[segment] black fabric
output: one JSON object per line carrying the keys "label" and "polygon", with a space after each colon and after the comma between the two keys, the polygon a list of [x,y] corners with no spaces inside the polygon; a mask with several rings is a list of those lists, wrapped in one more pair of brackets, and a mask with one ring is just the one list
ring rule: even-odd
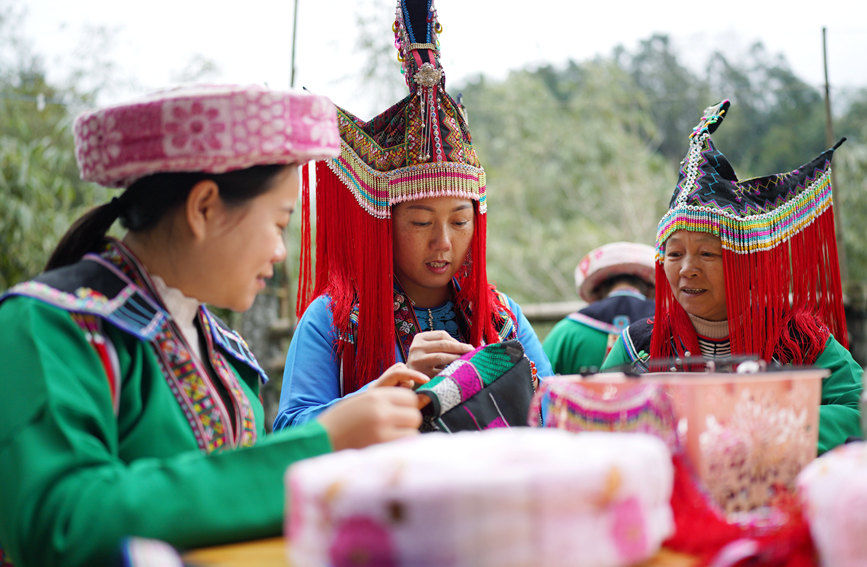
{"label": "black fabric", "polygon": [[126,287],[126,282],[104,266],[96,262],[83,259],[75,263],[45,272],[35,277],[33,281],[45,284],[54,289],[68,293],[73,293],[81,287],[88,287],[99,292],[109,298],[113,298]]}
{"label": "black fabric", "polygon": [[402,5],[406,25],[412,42],[417,43],[431,43],[430,24],[427,17],[433,0],[403,0]]}
{"label": "black fabric", "polygon": [[629,326],[626,331],[628,334],[636,352],[642,352],[640,351],[650,352],[650,347],[654,321],[653,317],[643,319],[639,320]]}
{"label": "black fabric", "polygon": [[643,299],[630,295],[613,295],[595,302],[577,311],[581,314],[602,322],[617,326],[616,318],[623,317],[628,318],[628,324],[654,316],[654,304],[652,300]]}
{"label": "black fabric", "polygon": [[[808,180],[815,178],[826,170],[833,154],[845,138],[809,162],[791,171],[739,181],[729,161],[715,146],[708,136],[697,163],[690,163],[689,155],[681,164],[677,185],[669,204],[669,209],[674,207],[680,194],[686,192],[685,204],[694,207],[709,207],[713,210],[723,210],[740,217],[750,216],[769,212],[790,201],[809,186]],[[706,110],[692,137],[699,135],[705,130],[712,134],[722,122],[730,105],[730,101],[726,100]],[[700,173],[692,185],[687,186],[685,182],[689,179],[689,167],[697,167]]]}
{"label": "black fabric", "polygon": [[[497,357],[508,362],[509,368],[494,378],[492,382],[468,399],[441,415],[438,415],[440,406],[435,396],[430,396],[432,401],[422,411],[424,419],[420,431],[425,432],[440,431],[452,433],[460,431],[477,431],[499,426],[527,426],[530,405],[535,391],[531,365],[519,341],[513,340],[489,345],[483,348],[489,352],[493,351]],[[482,373],[483,369],[477,367]]]}

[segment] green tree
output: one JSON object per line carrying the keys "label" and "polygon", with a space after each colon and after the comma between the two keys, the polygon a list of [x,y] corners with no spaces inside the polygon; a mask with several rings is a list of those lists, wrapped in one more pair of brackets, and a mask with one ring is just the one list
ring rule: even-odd
{"label": "green tree", "polygon": [[835,211],[839,215],[848,268],[847,291],[852,298],[861,298],[862,304],[867,305],[867,241],[864,237],[864,228],[867,217],[867,88],[863,88],[853,96],[845,112],[836,122],[834,131],[838,137],[846,137],[847,140],[834,155],[835,189],[837,201]]}
{"label": "green tree", "polygon": [[48,83],[42,60],[31,52],[29,45],[17,32],[23,14],[10,5],[1,5],[0,10],[0,51],[5,59],[0,75],[0,218],[0,290],[39,273],[57,241],[72,221],[89,206],[106,198],[104,190],[79,180],[70,129],[70,108],[81,108],[93,102],[93,94],[81,91],[74,87],[60,87]]}
{"label": "green tree", "polygon": [[572,273],[579,258],[589,249],[610,240],[627,239],[653,243],[656,224],[674,184],[674,174],[652,147],[656,129],[647,114],[647,102],[629,76],[608,59],[583,64],[571,63],[563,72],[549,68],[511,73],[505,81],[493,82],[480,78],[463,89],[474,143],[487,173],[489,210],[488,241],[488,269],[491,279],[519,301],[552,301],[575,298]]}
{"label": "green tree", "polygon": [[637,88],[647,100],[647,112],[657,129],[657,135],[651,141],[656,149],[672,163],[678,163],[684,155],[688,134],[694,126],[702,109],[713,103],[705,79],[684,65],[667,35],[655,34],[645,40],[641,41],[635,51],[631,52],[621,46],[614,49],[613,58],[632,78]]}
{"label": "green tree", "polygon": [[707,65],[707,81],[711,93],[717,93],[715,99],[728,98],[732,100],[732,107],[724,125],[714,137],[717,145],[731,161],[740,179],[791,170],[807,161],[825,149],[824,132],[824,106],[820,92],[795,75],[782,56],[769,54],[760,42],[750,47],[746,56],[735,60],[721,51],[714,52]]}

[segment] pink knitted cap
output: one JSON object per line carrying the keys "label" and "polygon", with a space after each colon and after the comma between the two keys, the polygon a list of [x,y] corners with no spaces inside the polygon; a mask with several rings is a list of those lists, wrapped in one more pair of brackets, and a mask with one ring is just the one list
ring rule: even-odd
{"label": "pink knitted cap", "polygon": [[338,156],[340,147],[335,106],[325,97],[302,92],[274,91],[256,86],[222,85],[201,85],[163,91],[134,102],[113,106],[82,114],[76,119],[73,127],[77,159],[82,179],[111,187],[126,187],[138,179],[154,173],[187,171],[218,173],[260,165],[299,163]]}

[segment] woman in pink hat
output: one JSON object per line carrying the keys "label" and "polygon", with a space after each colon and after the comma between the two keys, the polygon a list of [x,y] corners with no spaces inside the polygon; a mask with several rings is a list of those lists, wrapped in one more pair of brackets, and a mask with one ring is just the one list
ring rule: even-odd
{"label": "woman in pink hat", "polygon": [[580,260],[575,270],[575,282],[579,295],[588,305],[569,315],[554,326],[542,344],[556,374],[576,374],[595,370],[599,368],[621,331],[633,322],[653,316],[654,310],[653,294],[654,286],[654,249],[649,245],[630,242],[613,242],[593,249]]}
{"label": "woman in pink hat", "polygon": [[[283,474],[294,461],[346,447],[359,447],[416,433],[421,420],[414,393],[404,388],[378,388],[336,406],[307,425],[265,437],[260,391],[266,376],[242,338],[216,318],[204,304],[245,311],[286,254],[283,234],[298,196],[297,164],[337,154],[338,147],[335,108],[323,97],[245,87],[213,86],[169,91],[145,100],[84,114],[75,121],[76,153],[84,180],[125,189],[120,196],[84,215],[62,239],[41,275],[9,290],[0,300],[0,347],[5,367],[0,380],[0,542],[15,565],[108,565],[130,536],[162,540],[183,548],[279,534],[283,519]],[[378,380],[381,385],[426,381],[425,376],[396,364]],[[121,241],[105,237],[116,218],[128,230]]]}

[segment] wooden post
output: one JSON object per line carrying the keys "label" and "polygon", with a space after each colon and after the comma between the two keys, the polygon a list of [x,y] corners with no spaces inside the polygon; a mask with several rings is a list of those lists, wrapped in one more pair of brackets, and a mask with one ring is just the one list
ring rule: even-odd
{"label": "wooden post", "polygon": [[290,59],[290,87],[294,89],[295,83],[295,59],[296,43],[298,11],[298,0],[294,0],[292,35],[292,39]]}
{"label": "wooden post", "polygon": [[[293,291],[291,267],[291,258],[287,257],[283,263],[283,272],[285,279],[284,285],[280,290],[278,308],[278,319],[286,319],[291,318],[294,312],[292,296]],[[290,88],[295,88],[295,74],[296,68],[295,61],[298,9],[298,0],[294,0],[293,5],[292,38],[290,56]],[[287,244],[287,250],[291,248]]]}
{"label": "wooden post", "polygon": [[[848,268],[846,260],[845,246],[840,217],[842,213],[842,203],[839,189],[835,181],[833,167],[831,173],[832,195],[835,212],[834,216],[841,280],[845,289],[848,279]],[[826,146],[831,147],[836,142],[834,138],[831,108],[827,50],[827,28],[823,26],[822,31],[822,45],[823,49],[825,109],[826,119]]]}

